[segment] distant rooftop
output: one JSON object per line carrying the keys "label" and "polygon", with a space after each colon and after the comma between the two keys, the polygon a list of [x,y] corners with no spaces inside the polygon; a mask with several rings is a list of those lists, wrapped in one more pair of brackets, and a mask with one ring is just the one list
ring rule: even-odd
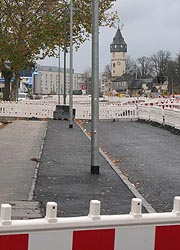
{"label": "distant rooftop", "polygon": [[[59,68],[55,66],[45,66],[37,65],[37,71],[43,71],[54,72],[58,72]],[[64,68],[60,68],[60,72],[63,73],[64,72]],[[66,72],[69,73],[70,71],[70,69],[68,68],[66,68]]]}

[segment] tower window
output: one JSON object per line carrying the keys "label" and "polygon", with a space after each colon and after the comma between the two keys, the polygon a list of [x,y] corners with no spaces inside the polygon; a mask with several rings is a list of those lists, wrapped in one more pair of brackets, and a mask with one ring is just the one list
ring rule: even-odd
{"label": "tower window", "polygon": [[115,67],[115,65],[117,64],[113,63],[113,67]]}

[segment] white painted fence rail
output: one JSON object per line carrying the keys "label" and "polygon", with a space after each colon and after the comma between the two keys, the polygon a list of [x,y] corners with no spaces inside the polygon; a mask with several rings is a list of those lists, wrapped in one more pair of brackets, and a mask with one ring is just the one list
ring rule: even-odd
{"label": "white painted fence rail", "polygon": [[162,213],[142,213],[142,203],[141,199],[137,198],[132,199],[130,214],[122,215],[100,215],[100,201],[94,200],[90,202],[89,216],[62,218],[57,218],[57,204],[53,202],[48,202],[47,205],[45,218],[40,219],[22,220],[11,220],[11,206],[8,204],[1,204],[0,227],[0,249],[3,250],[59,250],[93,250],[166,250],[179,250],[180,242],[180,197],[174,197],[174,204],[172,212]]}

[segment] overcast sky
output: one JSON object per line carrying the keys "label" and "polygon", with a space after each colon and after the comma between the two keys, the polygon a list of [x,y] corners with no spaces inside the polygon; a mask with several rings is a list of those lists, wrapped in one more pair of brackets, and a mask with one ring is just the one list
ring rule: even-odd
{"label": "overcast sky", "polygon": [[[166,50],[170,51],[173,58],[175,58],[176,54],[180,52],[180,0],[117,0],[113,9],[117,10],[121,21],[124,25],[122,32],[123,35],[128,47],[128,55],[133,59],[143,56],[150,56],[160,50]],[[111,59],[110,49],[110,45],[116,32],[116,28],[109,28],[100,28],[100,72],[104,71],[105,65],[109,64]],[[91,42],[86,42],[76,53],[74,50],[74,66],[75,72],[83,72],[91,66]],[[40,62],[41,65],[48,65],[57,66],[57,59],[53,58],[48,58]],[[67,57],[67,64],[69,67],[69,61]],[[63,68],[63,60],[60,61]],[[63,59],[63,54],[61,56]]]}

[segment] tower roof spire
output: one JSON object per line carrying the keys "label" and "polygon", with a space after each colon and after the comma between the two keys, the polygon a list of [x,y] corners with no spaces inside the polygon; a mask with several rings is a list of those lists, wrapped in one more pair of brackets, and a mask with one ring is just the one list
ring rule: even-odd
{"label": "tower roof spire", "polygon": [[127,52],[127,46],[126,42],[125,42],[121,32],[120,30],[119,23],[118,21],[118,26],[114,39],[113,37],[113,41],[110,46],[110,51],[113,52]]}

